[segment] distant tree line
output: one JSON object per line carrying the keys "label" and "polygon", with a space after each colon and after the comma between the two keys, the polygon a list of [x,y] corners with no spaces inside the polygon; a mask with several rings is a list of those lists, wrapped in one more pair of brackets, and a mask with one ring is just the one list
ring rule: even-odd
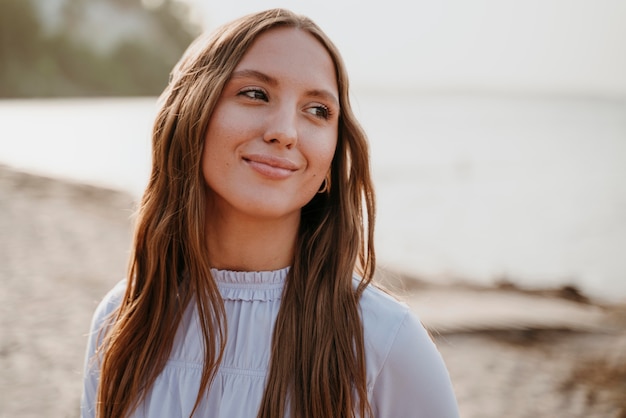
{"label": "distant tree line", "polygon": [[167,84],[169,72],[184,50],[200,30],[189,23],[176,10],[180,5],[167,0],[163,0],[158,7],[147,9],[142,6],[140,0],[107,0],[113,3],[124,3],[123,7],[140,8],[157,27],[162,39],[167,39],[166,43],[159,40],[147,41],[148,37],[138,37],[122,40],[109,50],[103,52],[83,40],[79,40],[72,31],[74,21],[81,19],[89,0],[65,0],[61,23],[56,31],[46,31],[33,0],[0,0],[0,98],[80,96],[130,96],[159,94]]}

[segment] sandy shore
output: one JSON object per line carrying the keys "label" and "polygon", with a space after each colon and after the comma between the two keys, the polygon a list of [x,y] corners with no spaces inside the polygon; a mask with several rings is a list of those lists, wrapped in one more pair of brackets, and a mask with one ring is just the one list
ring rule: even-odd
{"label": "sandy shore", "polygon": [[[133,205],[132,198],[123,193],[20,173],[0,165],[0,417],[78,417],[84,348],[91,315],[98,301],[110,287],[124,276],[130,241],[130,221]],[[437,285],[387,273],[384,278],[388,286],[402,290],[403,296],[430,329],[449,368],[463,418],[514,417],[605,417],[626,418],[626,309],[622,306],[605,306],[586,300],[571,289],[535,292],[506,287],[484,289],[463,285]]]}

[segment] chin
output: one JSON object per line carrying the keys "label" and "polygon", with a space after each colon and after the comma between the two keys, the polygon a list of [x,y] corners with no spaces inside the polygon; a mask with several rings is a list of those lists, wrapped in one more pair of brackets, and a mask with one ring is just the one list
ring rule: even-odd
{"label": "chin", "polygon": [[260,220],[265,220],[269,221],[276,220],[282,220],[294,217],[298,217],[299,218],[303,205],[285,205],[284,202],[271,203],[273,202],[266,200],[262,202],[257,201],[246,206],[245,211],[250,217],[258,218]]}

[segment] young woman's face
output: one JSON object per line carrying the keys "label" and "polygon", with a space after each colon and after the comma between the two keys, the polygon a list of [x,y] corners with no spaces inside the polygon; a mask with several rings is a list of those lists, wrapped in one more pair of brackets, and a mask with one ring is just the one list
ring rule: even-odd
{"label": "young woman's face", "polygon": [[300,209],[313,198],[330,168],[338,137],[339,98],[334,64],[326,49],[310,33],[292,28],[275,28],[258,37],[235,69],[220,98],[210,120],[205,139],[202,167],[205,181],[209,188],[211,207],[218,211],[233,211],[259,218],[275,218],[299,216]]}

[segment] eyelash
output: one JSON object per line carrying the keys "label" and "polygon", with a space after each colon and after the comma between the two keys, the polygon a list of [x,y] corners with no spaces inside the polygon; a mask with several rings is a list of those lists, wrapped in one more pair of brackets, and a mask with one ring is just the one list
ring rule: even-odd
{"label": "eyelash", "polygon": [[259,88],[250,88],[242,90],[239,94],[244,95],[253,100],[260,100],[267,101],[267,95],[265,91]]}
{"label": "eyelash", "polygon": [[312,113],[314,116],[324,120],[328,120],[333,114],[330,108],[326,106],[322,105],[317,105],[319,106],[314,106],[309,109],[320,110],[321,110],[323,114]]}
{"label": "eyelash", "polygon": [[[262,89],[258,88],[250,88],[239,91],[239,95],[242,95],[254,100],[268,101],[268,97],[266,92]],[[318,118],[324,120],[330,119],[333,114],[332,110],[328,106],[322,105],[319,105],[308,108],[316,111],[314,112],[308,112]],[[318,110],[321,110],[322,115],[318,113]]]}

